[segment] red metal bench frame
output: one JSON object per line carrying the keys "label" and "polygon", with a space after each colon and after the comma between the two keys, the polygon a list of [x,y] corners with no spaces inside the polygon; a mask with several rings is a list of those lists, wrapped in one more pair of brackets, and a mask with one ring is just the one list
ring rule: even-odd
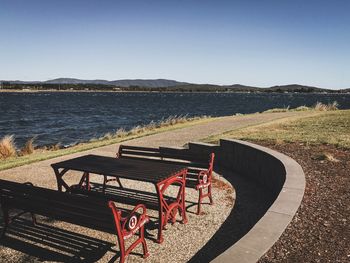
{"label": "red metal bench frame", "polygon": [[[167,223],[170,221],[173,225],[176,220],[176,216],[178,211],[182,218],[182,223],[186,224],[188,221],[186,213],[185,196],[185,189],[187,169],[182,170],[182,171],[163,181],[158,183],[156,186],[157,193],[159,197],[159,222],[160,224],[157,241],[158,243],[162,243],[163,241],[162,231]],[[175,200],[169,201],[164,195],[169,186],[174,185],[178,186],[178,192]]]}
{"label": "red metal bench frame", "polygon": [[[144,226],[150,220],[146,212],[146,207],[142,204],[136,205],[133,210],[123,217],[121,211],[117,209],[113,201],[109,201],[105,204],[110,208],[113,215],[114,223],[117,234],[117,238],[121,254],[120,257],[120,262],[124,263],[126,258],[135,247],[141,243],[143,248],[143,259],[149,256],[144,233]],[[47,189],[33,186],[30,182],[22,184],[3,180],[0,180],[0,202],[4,220],[4,227],[0,236],[0,238],[4,237],[7,227],[12,221],[25,213],[30,213],[31,215],[33,224],[36,225],[36,218],[34,213],[29,208],[11,217],[9,215],[9,210],[14,208],[22,210],[24,208],[13,206],[8,204],[7,200],[9,200],[12,205],[14,203],[10,201],[14,198],[27,202],[28,196],[25,189],[23,191],[23,185],[32,188],[36,192],[29,194],[33,197],[33,201],[29,204],[35,208],[36,203],[39,207],[42,204],[34,202],[40,195],[41,200],[46,200],[50,199],[51,203],[55,203],[55,196],[58,201],[60,195],[65,195],[69,194]],[[125,241],[136,234],[140,237],[127,248],[125,246]],[[47,207],[47,214],[54,213],[49,207]],[[84,217],[81,215],[81,220],[79,219],[80,224],[85,225],[80,221],[84,221]],[[42,192],[46,192],[50,194],[46,198]],[[15,195],[11,195],[11,191],[16,191]],[[84,207],[83,198],[80,206]],[[90,197],[88,198],[93,202],[94,198]],[[22,193],[22,190],[25,195],[17,196]],[[93,215],[86,215],[91,219]],[[45,213],[41,215],[47,216]],[[78,198],[76,195],[74,198]]]}
{"label": "red metal bench frame", "polygon": [[[118,240],[119,245],[121,253],[120,259],[120,263],[124,263],[125,259],[136,246],[141,243],[143,248],[143,258],[147,258],[149,255],[145,239],[144,230],[144,225],[150,220],[146,213],[146,207],[141,204],[137,205],[126,217],[122,217],[121,213],[115,206],[114,202],[110,201],[109,200],[108,204],[111,209],[114,216]],[[125,240],[128,239],[137,233],[139,231],[139,238],[135,241],[126,249],[125,246]],[[142,209],[141,213],[137,212]]]}
{"label": "red metal bench frame", "polygon": [[[198,184],[194,187],[199,191],[199,195],[197,209],[197,214],[201,214],[201,206],[203,198],[208,197],[210,201],[210,205],[214,204],[213,203],[212,192],[212,175],[214,162],[215,154],[211,152],[209,159],[209,166],[207,170],[203,170],[199,171],[198,176]],[[207,189],[206,193],[202,190]]]}
{"label": "red metal bench frame", "polygon": [[[186,168],[178,173],[175,174],[169,178],[160,182],[156,184],[156,191],[159,199],[158,200],[159,224],[160,224],[157,239],[158,244],[163,242],[162,230],[166,227],[165,226],[170,220],[173,225],[176,220],[176,216],[178,211],[181,216],[183,225],[184,223],[185,225],[188,221],[186,213],[185,194],[186,176],[187,172]],[[71,188],[77,187],[89,191],[90,189],[89,173],[84,173],[81,179],[79,184],[71,186]],[[168,201],[170,200],[165,197],[165,193],[169,186],[174,185],[179,186],[176,196],[175,200]],[[204,194],[200,191],[201,198],[208,196]],[[102,190],[105,190],[106,185],[104,185]],[[211,197],[211,190],[210,192],[210,199]],[[108,180],[112,181],[113,179]]]}
{"label": "red metal bench frame", "polygon": [[[150,158],[158,161],[172,163],[178,163],[177,160],[181,160],[188,161],[185,156],[180,154],[176,154],[172,155],[172,153],[164,154],[160,148],[143,147],[123,145],[120,145],[116,154],[116,158],[123,158],[124,154],[126,154],[127,158],[140,159],[146,160]],[[212,191],[212,177],[215,155],[214,153],[209,153],[208,168],[206,169],[201,168],[197,175],[197,181],[190,186],[198,191],[197,215],[201,214],[201,208],[202,202],[204,198],[208,197],[211,205],[213,204]],[[104,175],[103,188],[104,190],[108,182],[113,181],[117,181],[120,187],[123,187],[118,177],[112,179],[108,179],[108,177]],[[190,161],[188,164],[191,165]]]}

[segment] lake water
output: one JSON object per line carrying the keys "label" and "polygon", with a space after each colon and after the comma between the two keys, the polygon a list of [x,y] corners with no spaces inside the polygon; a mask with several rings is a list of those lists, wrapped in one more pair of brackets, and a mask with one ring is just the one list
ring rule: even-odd
{"label": "lake water", "polygon": [[113,132],[120,128],[129,129],[137,125],[147,124],[152,121],[158,121],[171,116],[178,115],[199,116],[204,115],[219,116],[232,115],[238,113],[249,113],[260,112],[271,108],[291,106],[291,108],[303,105],[309,106],[313,105],[318,101],[325,103],[337,101],[342,109],[350,109],[350,94],[281,94],[275,93],[271,94],[219,93],[142,93],[62,92],[49,92],[45,93],[0,93],[0,137],[13,134],[18,147],[22,146],[26,140],[35,136],[35,145],[50,145],[59,142],[63,145],[69,145],[77,142],[86,141],[94,137],[99,137],[108,132]]}

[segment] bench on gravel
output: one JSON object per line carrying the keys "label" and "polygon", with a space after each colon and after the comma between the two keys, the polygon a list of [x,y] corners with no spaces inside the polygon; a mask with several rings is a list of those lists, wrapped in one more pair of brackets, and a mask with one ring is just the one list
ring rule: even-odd
{"label": "bench on gravel", "polygon": [[[147,215],[145,206],[141,204],[136,205],[132,211],[117,209],[113,201],[107,201],[82,194],[72,194],[68,192],[61,192],[34,186],[30,183],[23,184],[4,180],[0,180],[0,202],[4,220],[4,226],[0,237],[4,237],[6,230],[11,221],[25,213],[30,213],[34,224],[36,223],[35,215],[39,215],[90,228],[113,234],[117,234],[117,238],[120,250],[120,262],[124,262],[126,257],[137,245],[141,243],[143,247],[143,257],[145,258],[149,255],[144,235],[144,225],[150,220]],[[138,234],[138,238],[126,250],[125,241],[135,234]],[[9,216],[12,209],[22,211],[14,216]]]}
{"label": "bench on gravel", "polygon": [[[204,197],[208,197],[211,205],[213,203],[212,194],[212,176],[214,161],[214,153],[209,154],[208,158],[204,159],[187,153],[183,153],[176,149],[163,147],[157,148],[120,145],[117,154],[116,153],[117,158],[125,158],[143,160],[155,160],[160,162],[184,165],[188,166],[188,171],[186,179],[186,187],[192,188],[198,190],[199,194],[197,206],[197,214],[200,214],[202,201]],[[123,187],[118,177],[109,179],[108,176],[104,176],[103,187],[103,191],[106,190],[108,182],[113,181],[117,181],[122,189]]]}

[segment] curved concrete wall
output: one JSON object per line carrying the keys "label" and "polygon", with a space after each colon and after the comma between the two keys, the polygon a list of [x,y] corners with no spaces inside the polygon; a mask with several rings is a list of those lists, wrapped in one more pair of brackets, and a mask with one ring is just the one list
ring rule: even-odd
{"label": "curved concrete wall", "polygon": [[[305,187],[305,177],[302,169],[298,163],[289,157],[285,155],[262,146],[238,140],[220,140],[219,145],[200,143],[189,143],[187,149],[172,149],[172,151],[185,151],[190,154],[194,154],[199,157],[206,158],[210,152],[216,152],[216,161],[214,169],[223,169],[232,171],[242,176],[248,177],[262,187],[269,194],[273,196],[273,202],[266,212],[260,219],[246,234],[223,253],[216,257],[212,262],[255,262],[268,251],[281,235],[293,218],[302,200]],[[166,150],[171,148],[162,148]]]}

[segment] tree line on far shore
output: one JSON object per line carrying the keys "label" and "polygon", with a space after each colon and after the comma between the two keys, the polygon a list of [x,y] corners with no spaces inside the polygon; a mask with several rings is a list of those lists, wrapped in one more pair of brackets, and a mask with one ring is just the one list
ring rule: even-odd
{"label": "tree line on far shore", "polygon": [[48,90],[63,91],[132,91],[134,92],[138,91],[147,92],[250,92],[254,93],[265,92],[272,92],[283,93],[287,92],[302,93],[342,93],[349,93],[350,89],[335,90],[325,89],[294,84],[281,86],[275,86],[267,88],[262,88],[240,85],[225,86],[205,84],[195,84],[181,85],[166,87],[145,87],[133,85],[132,86],[124,87],[114,85],[96,84],[63,84],[41,83],[22,83],[0,82],[0,90],[19,90],[42,91]]}

